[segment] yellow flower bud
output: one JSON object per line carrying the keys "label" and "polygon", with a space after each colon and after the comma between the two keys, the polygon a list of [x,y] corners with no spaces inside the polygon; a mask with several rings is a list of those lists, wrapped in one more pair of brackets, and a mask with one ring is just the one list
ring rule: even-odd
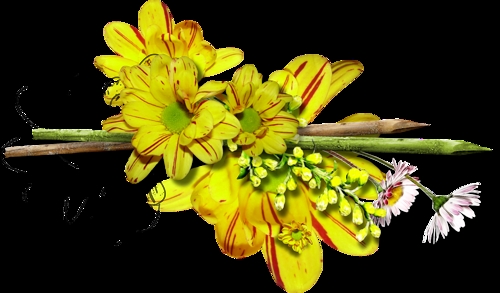
{"label": "yellow flower bud", "polygon": [[295,190],[297,187],[297,185],[295,181],[292,177],[290,177],[286,184],[287,189],[292,191]]}
{"label": "yellow flower bud", "polygon": [[238,147],[237,144],[230,139],[228,140],[226,140],[227,145],[230,151],[232,152],[236,151]]}
{"label": "yellow flower bud", "polygon": [[285,184],[284,183],[280,183],[277,188],[276,191],[279,194],[283,194],[285,193],[287,188]]}
{"label": "yellow flower bud", "polygon": [[248,168],[246,167],[250,166],[250,158],[248,157],[240,156],[238,160],[238,162],[239,166],[243,168]]}
{"label": "yellow flower bud", "polygon": [[285,196],[283,194],[279,194],[275,197],[274,202],[276,210],[280,211],[283,210],[285,203]]}
{"label": "yellow flower bud", "polygon": [[267,170],[265,168],[261,167],[254,168],[254,172],[259,178],[263,178],[267,177],[268,173],[267,175]]}
{"label": "yellow flower bud", "polygon": [[301,106],[302,102],[303,102],[301,97],[299,96],[294,96],[292,99],[292,101],[290,101],[288,106],[288,110],[293,111],[297,109]]}
{"label": "yellow flower bud", "polygon": [[294,174],[295,175],[298,177],[300,177],[302,174],[302,169],[303,168],[294,166],[293,168],[292,166],[292,171]]}
{"label": "yellow flower bud", "polygon": [[362,186],[368,182],[370,176],[368,172],[366,170],[362,170],[360,175],[359,180],[358,182],[360,186]]}
{"label": "yellow flower bud", "polygon": [[359,242],[361,242],[365,239],[368,234],[368,225],[367,225],[357,233],[356,238]]}
{"label": "yellow flower bud", "polygon": [[312,189],[314,189],[318,187],[316,180],[313,178],[308,182],[309,187]]}
{"label": "yellow flower bud", "polygon": [[301,170],[301,177],[303,181],[308,182],[312,177],[313,176],[311,171],[310,169],[306,167],[302,167]]}
{"label": "yellow flower bud", "polygon": [[270,159],[265,159],[264,158],[263,163],[268,169],[272,171],[276,170],[277,165],[278,167],[278,162],[276,160]]}
{"label": "yellow flower bud", "polygon": [[379,217],[385,217],[386,215],[386,210],[382,208],[378,208],[380,209],[376,209],[374,213],[374,216]]}
{"label": "yellow flower bud", "polygon": [[355,204],[352,213],[352,219],[353,223],[357,225],[361,225],[362,224],[364,219],[363,216],[363,212],[362,210],[358,204]]}
{"label": "yellow flower bud", "polygon": [[345,197],[341,196],[340,198],[339,207],[339,211],[342,216],[348,216],[351,212],[351,206],[349,202]]}
{"label": "yellow flower bud", "polygon": [[359,178],[361,174],[360,170],[356,168],[351,168],[346,176],[346,183],[349,184],[356,182]]}
{"label": "yellow flower bud", "polygon": [[297,164],[298,160],[294,157],[289,157],[287,163],[289,166],[293,166]]}
{"label": "yellow flower bud", "polygon": [[329,189],[327,193],[328,193],[328,196],[329,204],[333,204],[337,203],[338,197],[337,192],[335,190],[331,189]]}
{"label": "yellow flower bud", "polygon": [[304,118],[298,118],[298,125],[299,123],[298,127],[303,128],[307,126],[308,125],[308,121]]}
{"label": "yellow flower bud", "polygon": [[373,237],[378,238],[379,238],[381,234],[381,230],[380,229],[377,225],[373,224],[371,224],[370,227],[370,231]]}
{"label": "yellow flower bud", "polygon": [[306,161],[307,161],[312,164],[317,165],[315,164],[320,164],[322,161],[322,155],[319,153],[313,153],[306,156]]}
{"label": "yellow flower bud", "polygon": [[342,182],[340,177],[338,176],[334,176],[330,181],[330,183],[332,187],[336,187],[340,186]]}
{"label": "yellow flower bud", "polygon": [[260,156],[257,156],[252,158],[252,162],[251,162],[253,167],[260,167],[262,165],[263,161]]}
{"label": "yellow flower bud", "polygon": [[304,154],[303,150],[299,147],[294,147],[293,151],[293,155],[297,158],[302,158]]}
{"label": "yellow flower bud", "polygon": [[328,198],[327,194],[323,192],[320,196],[319,195],[316,201],[316,209],[320,211],[325,211],[328,205]]}
{"label": "yellow flower bud", "polygon": [[364,209],[370,214],[374,214],[375,210],[375,208],[372,203],[373,202],[365,202],[363,205]]}
{"label": "yellow flower bud", "polygon": [[253,186],[256,187],[258,187],[261,183],[261,179],[259,177],[252,175],[251,174],[250,179],[251,181]]}

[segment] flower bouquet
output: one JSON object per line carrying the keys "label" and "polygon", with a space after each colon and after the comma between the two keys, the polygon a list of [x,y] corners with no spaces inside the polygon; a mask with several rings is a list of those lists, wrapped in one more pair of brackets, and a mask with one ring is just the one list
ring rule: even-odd
{"label": "flower bouquet", "polygon": [[[140,184],[161,161],[164,165],[166,179],[151,187],[147,195],[147,204],[156,211],[164,213],[193,210],[208,223],[214,226],[217,244],[223,253],[235,259],[245,258],[261,252],[275,283],[287,292],[305,292],[315,285],[323,269],[323,249],[333,249],[351,256],[367,256],[377,252],[382,230],[403,212],[408,212],[420,190],[431,200],[434,213],[423,233],[422,242],[434,243],[449,234],[450,227],[457,231],[465,226],[465,219],[475,217],[472,207],[480,204],[478,182],[464,185],[445,195],[435,194],[414,176],[418,167],[401,160],[386,161],[371,153],[452,155],[476,153],[491,150],[462,140],[381,138],[377,136],[418,129],[429,125],[402,119],[381,119],[375,114],[355,113],[335,123],[313,124],[314,120],[336,95],[357,78],[364,70],[362,63],[354,60],[331,61],[320,54],[308,54],[295,57],[284,68],[274,71],[266,79],[253,64],[242,65],[243,51],[234,47],[216,48],[204,38],[200,24],[191,20],[175,21],[168,6],[159,0],[147,0],[139,10],[138,26],[116,21],[110,22],[104,26],[104,41],[116,55],[99,55],[94,60],[94,65],[112,81],[105,90],[104,103],[115,108],[117,113],[102,122],[102,130],[70,129],[33,129],[33,139],[71,141],[66,143],[5,148],[5,157],[131,150],[128,161],[124,162],[126,179],[131,184]],[[235,69],[229,81],[213,80],[218,74]],[[195,160],[201,161],[201,166],[193,167]]]}

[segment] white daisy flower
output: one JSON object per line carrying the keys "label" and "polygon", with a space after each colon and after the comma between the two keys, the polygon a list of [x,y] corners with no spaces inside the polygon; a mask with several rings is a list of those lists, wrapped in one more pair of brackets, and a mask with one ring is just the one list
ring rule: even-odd
{"label": "white daisy flower", "polygon": [[[418,187],[404,176],[409,175],[416,171],[417,167],[403,161],[396,162],[393,158],[391,163],[394,167],[394,174],[389,171],[387,172],[386,177],[381,183],[383,191],[379,193],[377,200],[373,201],[374,207],[386,209],[386,217],[372,217],[374,223],[383,227],[390,224],[392,216],[398,216],[401,211],[408,212],[408,211],[415,199],[416,195],[418,195]],[[419,179],[415,178],[413,179],[417,180]]]}
{"label": "white daisy flower", "polygon": [[464,216],[465,216],[471,219],[476,215],[469,206],[479,206],[480,202],[479,197],[480,190],[476,190],[480,184],[479,182],[469,184],[455,190],[449,195],[437,195],[433,202],[433,208],[436,212],[430,220],[425,230],[422,242],[427,242],[437,243],[440,233],[444,240],[450,230],[448,224],[459,233],[460,228],[465,226]]}

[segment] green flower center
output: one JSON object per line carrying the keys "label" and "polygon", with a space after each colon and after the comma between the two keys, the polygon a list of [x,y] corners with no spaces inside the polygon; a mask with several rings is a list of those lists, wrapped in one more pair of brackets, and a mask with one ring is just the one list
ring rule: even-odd
{"label": "green flower center", "polygon": [[163,110],[162,115],[162,121],[165,126],[170,132],[179,134],[183,130],[188,126],[191,121],[192,116],[191,112],[190,114],[184,105],[178,102],[169,105]]}
{"label": "green flower center", "polygon": [[301,231],[296,229],[297,230],[292,231],[291,235],[293,239],[297,241],[301,239],[302,239],[303,235]]}
{"label": "green flower center", "polygon": [[448,201],[449,197],[445,196],[436,196],[432,199],[433,203],[433,208],[435,212],[438,212],[441,206]]}
{"label": "green flower center", "polygon": [[261,120],[259,115],[257,111],[252,108],[247,108],[242,112],[236,115],[236,116],[239,120],[243,131],[246,132],[252,133],[258,129],[261,125]]}

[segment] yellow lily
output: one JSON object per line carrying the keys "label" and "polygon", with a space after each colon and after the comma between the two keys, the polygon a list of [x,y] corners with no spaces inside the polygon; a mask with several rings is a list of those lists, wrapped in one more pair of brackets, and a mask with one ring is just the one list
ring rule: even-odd
{"label": "yellow lily", "polygon": [[192,165],[193,155],[206,164],[212,164],[222,159],[223,149],[222,140],[230,139],[238,134],[240,127],[239,121],[232,114],[228,113],[220,102],[207,99],[223,92],[227,87],[227,82],[209,81],[198,87],[197,68],[193,61],[186,57],[177,58],[173,59],[166,55],[158,55],[152,61],[151,67],[143,65],[121,68],[120,77],[126,88],[119,94],[123,104],[121,114],[110,117],[102,123],[104,130],[119,132],[126,132],[137,131],[131,141],[135,149],[127,162],[125,171],[129,182],[137,183],[146,177],[155,165],[163,158],[167,175],[176,180],[184,178],[188,173]]}
{"label": "yellow lily", "polygon": [[286,103],[292,101],[292,96],[287,94],[279,93],[279,84],[273,81],[269,81],[262,83],[262,76],[254,65],[245,65],[235,71],[232,79],[228,84],[225,100],[229,107],[229,111],[239,119],[242,127],[239,135],[232,140],[233,143],[240,145],[245,152],[251,156],[258,156],[264,151],[268,154],[283,154],[286,150],[286,145],[284,139],[293,138],[297,132],[298,122],[295,116],[287,112],[282,110]]}
{"label": "yellow lily", "polygon": [[[109,78],[116,78],[123,66],[133,66],[145,61],[149,64],[147,57],[153,54],[165,54],[173,58],[188,57],[194,61],[199,72],[198,79],[213,76],[236,66],[243,61],[243,52],[239,49],[231,47],[216,49],[208,42],[204,40],[201,27],[196,21],[188,20],[175,23],[168,6],[159,0],[147,0],[139,10],[139,28],[123,22],[115,21],[107,23],[104,28],[104,39],[108,46],[116,55],[102,55],[94,58],[94,65]],[[106,103],[113,106],[122,106],[121,101],[116,101],[112,99],[123,89],[123,85],[118,82],[107,88],[104,98]]]}

